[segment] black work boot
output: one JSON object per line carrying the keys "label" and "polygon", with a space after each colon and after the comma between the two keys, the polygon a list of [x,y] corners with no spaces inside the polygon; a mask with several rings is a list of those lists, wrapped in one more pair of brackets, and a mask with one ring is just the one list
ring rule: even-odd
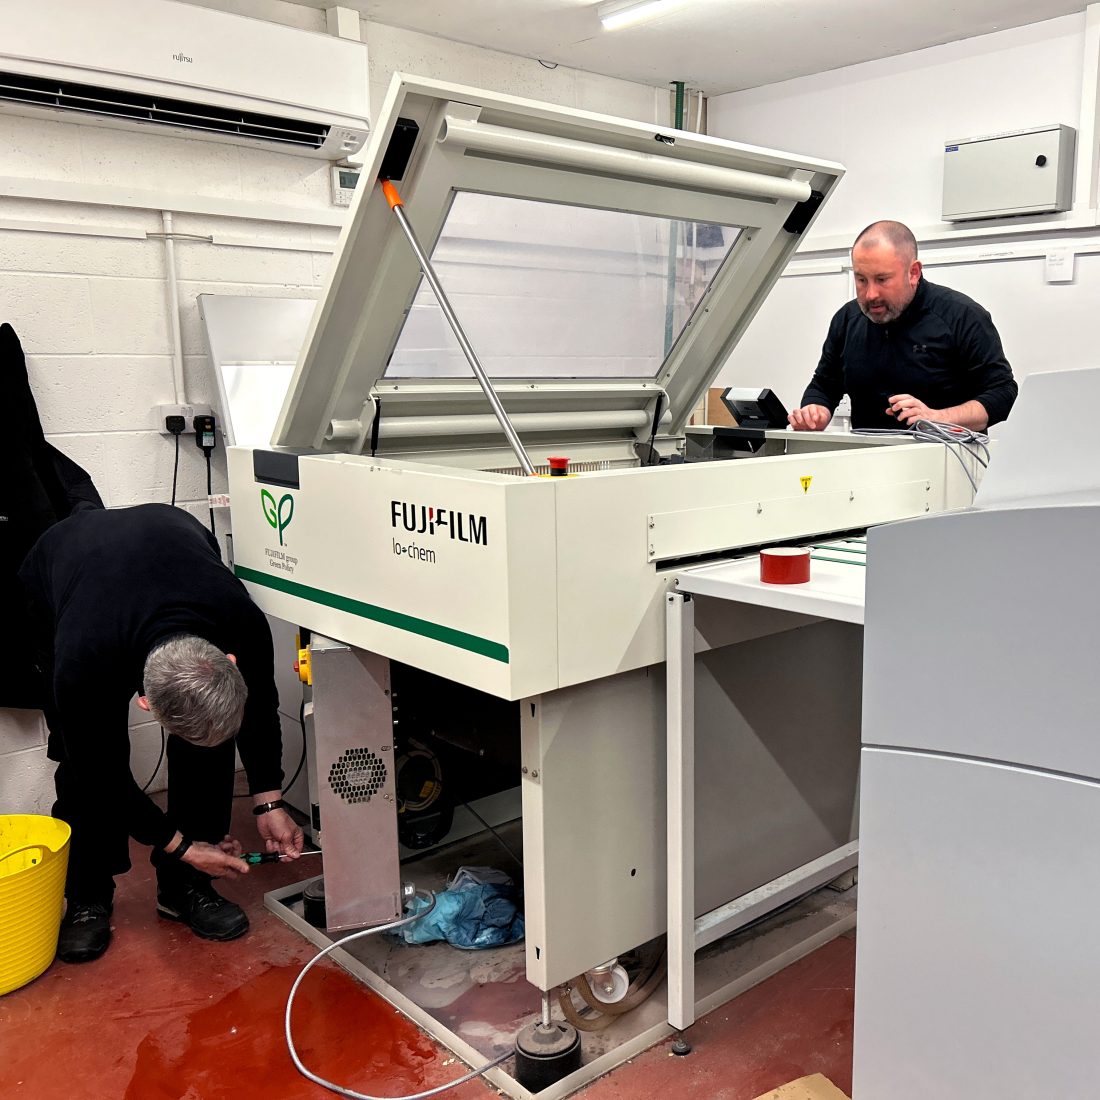
{"label": "black work boot", "polygon": [[168,885],[160,885],[157,897],[157,911],[159,916],[187,924],[195,934],[203,938],[220,941],[232,940],[244,934],[249,928],[249,919],[238,905],[220,896],[208,881],[185,880]]}
{"label": "black work boot", "polygon": [[66,912],[61,922],[56,956],[66,963],[76,963],[92,961],[103,955],[111,940],[110,918],[112,909],[111,904],[99,902],[79,902],[69,901]]}

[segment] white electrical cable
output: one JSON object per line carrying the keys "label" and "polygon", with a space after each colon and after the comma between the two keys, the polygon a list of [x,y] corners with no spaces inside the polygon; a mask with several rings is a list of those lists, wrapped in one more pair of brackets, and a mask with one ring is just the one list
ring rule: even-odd
{"label": "white electrical cable", "polygon": [[430,902],[429,906],[411,916],[351,934],[331,944],[322,950],[305,965],[292,985],[287,1001],[284,1020],[286,1045],[296,1068],[305,1077],[328,1090],[351,1100],[422,1100],[442,1093],[483,1075],[513,1056],[511,1052],[501,1055],[484,1066],[455,1080],[422,1092],[396,1097],[378,1097],[358,1092],[322,1078],[305,1067],[299,1057],[292,1038],[291,1015],[294,998],[304,977],[315,964],[332,951],[354,940],[378,933],[394,930],[426,917],[436,906],[435,894],[429,892]]}

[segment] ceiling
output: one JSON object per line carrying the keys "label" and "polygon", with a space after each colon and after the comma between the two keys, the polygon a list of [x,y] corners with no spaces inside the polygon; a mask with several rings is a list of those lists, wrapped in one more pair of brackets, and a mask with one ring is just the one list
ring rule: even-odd
{"label": "ceiling", "polygon": [[712,95],[748,88],[1084,11],[1087,0],[759,0],[682,0],[658,19],[613,31],[604,31],[596,16],[596,0],[293,0],[305,6],[322,9],[338,4],[356,9],[372,21],[601,74],[661,86],[676,79]]}

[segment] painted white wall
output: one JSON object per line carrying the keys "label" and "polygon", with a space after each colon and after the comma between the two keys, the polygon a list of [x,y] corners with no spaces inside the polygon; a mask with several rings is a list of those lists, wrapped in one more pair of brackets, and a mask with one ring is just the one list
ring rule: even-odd
{"label": "painted white wall", "polygon": [[[895,218],[909,224],[919,238],[928,278],[971,295],[991,312],[1018,379],[1038,370],[1096,365],[1091,306],[1100,294],[1099,239],[1089,185],[1094,153],[1086,135],[1095,132],[1097,4],[1088,12],[713,99],[708,108],[713,135],[791,149],[842,162],[848,172],[793,262],[719,375],[719,384],[771,386],[789,407],[797,404],[816,364],[831,314],[853,296],[847,250],[858,231],[877,218]],[[950,139],[1048,124],[1067,123],[1086,136],[1077,157],[1084,157],[1072,212],[1042,217],[949,225],[940,220],[944,143]],[[1067,247],[1078,252],[1073,282],[1046,283],[1043,253]]]}
{"label": "painted white wall", "polygon": [[811,247],[834,235],[847,244],[860,229],[878,218],[889,217],[910,224],[916,233],[924,227],[944,227],[940,220],[944,141],[1062,121],[1076,128],[1080,114],[1085,22],[1084,13],[715,98],[709,101],[710,133],[719,137],[782,148],[841,162],[848,172],[812,230]]}
{"label": "painted white wall", "polygon": [[[211,237],[212,241],[178,241],[176,247],[187,396],[192,402],[216,404],[216,386],[209,367],[196,301],[199,292],[315,298],[320,292],[344,212],[331,206],[328,165],[314,160],[214,143],[0,114],[0,321],[9,321],[21,338],[46,434],[50,441],[89,471],[110,507],[171,499],[174,442],[156,432],[153,405],[173,400],[164,248],[151,234],[161,231],[160,208],[175,212],[175,232]],[[377,109],[393,71],[402,71],[647,121],[667,110],[668,91],[616,80],[364,22],[361,28],[369,49],[372,103]],[[0,711],[0,812],[47,812],[52,802],[52,766],[45,760],[45,730],[38,712]],[[206,4],[316,32],[325,29],[325,13],[278,0],[212,1]],[[205,464],[191,437],[181,438],[178,501],[205,520]],[[160,730],[135,709],[131,713],[133,771],[140,783],[153,774],[160,748]],[[224,451],[216,451],[213,491],[226,492]],[[217,514],[219,532],[227,528],[228,512]],[[296,699],[283,704],[297,718]],[[163,787],[162,769],[150,789]]]}

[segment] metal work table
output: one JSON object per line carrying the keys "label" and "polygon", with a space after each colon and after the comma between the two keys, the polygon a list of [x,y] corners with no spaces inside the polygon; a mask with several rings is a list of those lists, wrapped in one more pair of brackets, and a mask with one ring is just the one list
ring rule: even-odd
{"label": "metal work table", "polygon": [[811,542],[811,581],[794,585],[763,584],[759,579],[759,555],[686,569],[675,575],[675,590],[668,593],[666,610],[667,690],[667,833],[668,929],[668,1019],[671,1026],[681,1032],[695,1022],[695,952],[857,866],[859,841],[854,840],[698,917],[695,912],[695,701],[694,697],[695,621],[694,600],[699,597],[771,607],[799,614],[863,625],[866,567],[865,538]]}

